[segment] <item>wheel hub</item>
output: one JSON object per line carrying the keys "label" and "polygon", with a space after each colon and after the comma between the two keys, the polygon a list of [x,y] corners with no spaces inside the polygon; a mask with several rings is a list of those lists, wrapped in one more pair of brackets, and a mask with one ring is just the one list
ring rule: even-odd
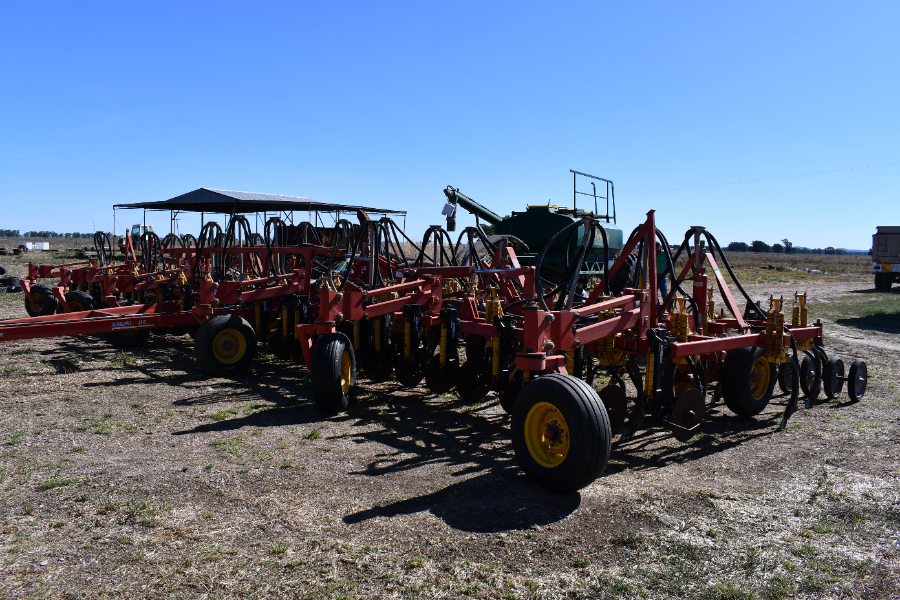
{"label": "wheel hub", "polygon": [[539,402],[530,409],[525,421],[525,441],[530,454],[541,466],[548,468],[556,467],[565,460],[570,446],[570,437],[568,425],[564,417],[557,407],[548,402]]}

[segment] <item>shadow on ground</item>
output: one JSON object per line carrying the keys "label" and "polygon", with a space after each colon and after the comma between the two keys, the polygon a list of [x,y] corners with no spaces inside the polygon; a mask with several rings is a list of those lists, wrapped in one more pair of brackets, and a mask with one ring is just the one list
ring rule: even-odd
{"label": "shadow on ground", "polygon": [[487,533],[529,528],[533,525],[547,525],[560,521],[571,514],[580,506],[581,497],[579,493],[553,494],[535,486],[522,474],[511,468],[495,468],[481,474],[450,485],[436,492],[357,512],[346,516],[343,521],[348,524],[355,524],[378,517],[392,517],[417,513],[427,510],[454,528],[462,531]]}

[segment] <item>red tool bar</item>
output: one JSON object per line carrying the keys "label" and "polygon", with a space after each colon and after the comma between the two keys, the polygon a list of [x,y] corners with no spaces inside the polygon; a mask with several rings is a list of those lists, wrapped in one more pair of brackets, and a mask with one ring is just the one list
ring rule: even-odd
{"label": "red tool bar", "polygon": [[424,267],[415,270],[417,276],[436,276],[444,278],[470,277],[474,271],[474,266],[449,266],[447,267]]}
{"label": "red tool bar", "polygon": [[608,310],[626,306],[631,303],[641,300],[641,294],[633,294],[607,300],[596,304],[579,306],[573,310],[580,316],[585,316]]}
{"label": "red tool bar", "polygon": [[[675,342],[671,344],[671,357],[678,358],[693,355],[710,353],[724,351],[753,346],[764,346],[766,341],[764,332],[757,334],[750,334],[731,337],[710,339],[701,341]],[[787,345],[789,345],[789,337],[787,337]]]}
{"label": "red tool bar", "polygon": [[365,312],[370,319],[378,317],[401,310],[406,304],[423,304],[429,300],[433,295],[421,292],[418,292],[410,295],[370,305],[364,308]]}
{"label": "red tool bar", "polygon": [[613,335],[620,333],[635,326],[640,321],[642,309],[639,308],[624,312],[620,315],[576,330],[575,335],[578,342],[582,345]]}
{"label": "red tool bar", "polygon": [[301,284],[290,284],[286,285],[273,286],[257,290],[246,290],[239,292],[238,296],[243,303],[254,302],[272,298],[279,297],[290,294],[297,294],[301,293]]}
{"label": "red tool bar", "polygon": [[238,282],[242,285],[253,285],[264,284],[282,280],[291,279],[299,276],[299,270],[296,270],[290,273],[282,275],[259,278],[257,279],[245,280]]}
{"label": "red tool bar", "polygon": [[711,253],[707,253],[706,256],[712,268],[718,282],[720,290],[724,297],[726,305],[735,318],[741,331],[746,331],[748,327],[741,313],[736,304],[728,286],[720,270]]}
{"label": "red tool bar", "polygon": [[[420,288],[424,285],[428,283],[428,281],[424,279],[415,280],[369,291],[367,296],[378,296],[394,292],[398,292],[398,293]],[[425,276],[430,278],[432,276]]]}
{"label": "red tool bar", "polygon": [[472,334],[486,338],[497,337],[497,330],[495,326],[486,322],[460,321],[459,324],[459,331],[463,334]]}

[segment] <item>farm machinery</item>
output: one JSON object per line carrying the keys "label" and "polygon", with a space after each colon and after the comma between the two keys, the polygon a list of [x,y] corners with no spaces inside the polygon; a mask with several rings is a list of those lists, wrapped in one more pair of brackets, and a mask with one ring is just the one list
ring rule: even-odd
{"label": "farm machinery", "polygon": [[[326,232],[307,223],[291,229],[277,218],[267,221],[264,236],[252,234],[245,218],[234,216],[225,231],[208,222],[197,238],[160,237],[145,231],[136,250],[126,242],[126,260],[114,262],[109,239],[98,233],[99,258],[82,263],[32,266],[21,283],[30,318],[0,322],[0,341],[82,334],[101,335],[118,346],[141,344],[151,332],[192,333],[199,364],[212,375],[235,375],[251,364],[258,342],[267,341],[277,355],[309,366],[314,403],[326,414],[345,410],[355,401],[361,379],[410,387],[423,384],[436,395],[454,391],[466,402],[479,402],[493,392],[511,417],[512,446],[523,471],[539,485],[555,491],[573,491],[590,484],[605,468],[614,438],[627,440],[651,423],[664,425],[682,442],[699,433],[709,407],[722,400],[731,411],[746,418],[760,414],[772,399],[776,382],[789,397],[780,425],[782,429],[801,403],[810,408],[822,394],[834,399],[846,385],[851,400],[862,399],[868,382],[865,361],[855,360],[845,374],[843,361],[825,354],[822,322],[809,323],[805,294],[794,295],[789,319],[784,298],[770,298],[767,309],[754,302],[740,284],[714,236],[702,227],[691,227],[674,252],[649,211],[646,220],[617,245],[609,223],[593,214],[576,214],[549,236],[540,252],[528,256],[528,265],[505,234],[489,236],[479,227],[464,228],[455,241],[442,226],[429,226],[420,242],[412,241],[391,218],[340,220]],[[724,277],[723,267],[747,304],[743,312]],[[667,268],[657,272],[656,241],[667,255]],[[665,297],[658,292],[660,277],[671,283]],[[43,286],[38,279],[59,279],[55,286]]]}
{"label": "farm machinery", "polygon": [[[736,414],[749,418],[763,411],[773,396],[776,382],[790,395],[779,427],[783,429],[804,394],[806,408],[814,405],[823,389],[829,398],[837,397],[846,382],[851,400],[863,398],[867,383],[866,363],[856,359],[845,376],[843,361],[824,352],[822,322],[809,323],[805,294],[796,294],[788,323],[783,298],[771,298],[767,311],[755,304],[736,278],[714,236],[702,227],[691,227],[674,254],[650,211],[645,222],[632,232],[616,260],[609,260],[605,223],[586,215],[555,232],[530,267],[522,265],[514,250],[503,241],[478,240],[485,256],[470,254],[482,230],[468,227],[453,245],[448,234],[435,225],[429,229],[417,260],[396,261],[386,234],[374,225],[359,259],[362,269],[321,288],[317,322],[298,326],[298,337],[319,336],[309,347],[314,401],[326,412],[345,410],[354,399],[358,371],[378,382],[393,377],[403,387],[422,382],[435,394],[455,389],[463,400],[477,402],[493,391],[511,416],[512,447],[522,468],[537,484],[556,491],[574,491],[592,482],[605,467],[613,438],[628,439],[641,429],[648,418],[669,428],[678,440],[685,441],[698,434],[709,406],[721,400]],[[584,297],[583,265],[598,237],[604,241],[606,268]],[[563,253],[561,276],[545,278],[542,271],[546,257],[561,239],[565,248],[578,235],[576,251]],[[684,263],[677,275],[671,267],[658,274],[654,249],[657,240],[666,252],[669,266]],[[748,304],[741,312],[720,268],[717,256]],[[613,286],[620,269],[635,267],[622,287]],[[671,291],[662,299],[657,284],[659,276],[671,281]],[[722,304],[718,314],[708,271],[712,271]],[[430,238],[433,245],[431,265],[421,262]],[[333,259],[327,273],[336,272]]]}

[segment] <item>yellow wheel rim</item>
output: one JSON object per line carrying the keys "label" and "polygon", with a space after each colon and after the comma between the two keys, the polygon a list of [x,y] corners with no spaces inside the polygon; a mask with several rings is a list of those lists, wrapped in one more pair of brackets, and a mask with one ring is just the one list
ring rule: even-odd
{"label": "yellow wheel rim", "polygon": [[34,300],[28,303],[30,307],[33,312],[40,312],[43,306],[43,301],[42,297],[35,293],[33,293]]}
{"label": "yellow wheel rim", "polygon": [[531,455],[538,464],[546,468],[553,468],[565,461],[570,445],[570,435],[567,423],[561,412],[552,404],[548,402],[541,402],[534,405],[529,411],[524,424],[526,445]]}
{"label": "yellow wheel rim", "polygon": [[344,351],[341,356],[340,363],[340,382],[342,391],[345,395],[350,391],[351,381],[351,359],[348,352]]}
{"label": "yellow wheel rim", "polygon": [[751,394],[755,400],[759,400],[763,398],[768,390],[770,381],[771,371],[768,360],[763,355],[755,361],[751,374]]}
{"label": "yellow wheel rim", "polygon": [[238,361],[244,356],[247,346],[245,338],[240,332],[234,329],[225,329],[215,336],[213,343],[213,352],[217,361],[224,364],[232,364]]}

